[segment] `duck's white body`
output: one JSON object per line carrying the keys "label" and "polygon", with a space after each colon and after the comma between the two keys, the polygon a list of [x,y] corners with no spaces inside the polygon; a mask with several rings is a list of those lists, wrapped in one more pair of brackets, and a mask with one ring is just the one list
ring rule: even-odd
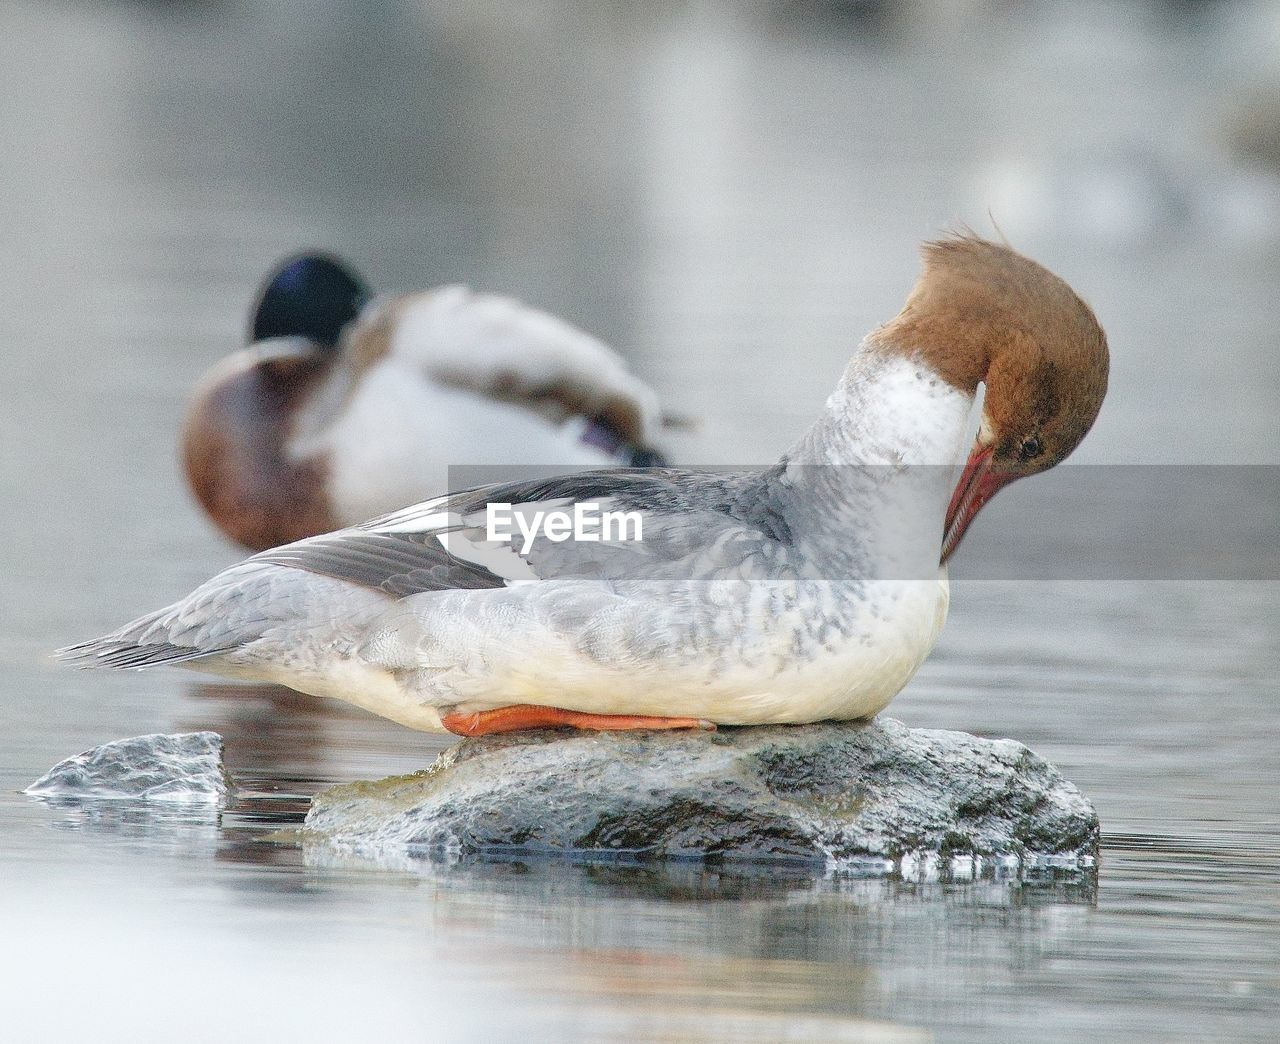
{"label": "duck's white body", "polygon": [[[616,452],[583,441],[582,419],[620,403],[635,419],[635,432],[648,438],[659,424],[657,397],[607,345],[565,321],[509,297],[477,293],[456,284],[398,300],[374,301],[349,332],[341,361],[296,417],[288,449],[296,459],[321,456],[328,461],[327,492],[338,525],[351,525],[421,500],[425,493],[449,490],[449,468],[478,466],[545,465],[559,467],[605,466],[618,463]],[[370,361],[367,340],[386,338]]]}

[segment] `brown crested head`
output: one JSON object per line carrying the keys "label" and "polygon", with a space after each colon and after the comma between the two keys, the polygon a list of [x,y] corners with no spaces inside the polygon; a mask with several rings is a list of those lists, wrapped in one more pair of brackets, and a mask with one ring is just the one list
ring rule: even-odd
{"label": "brown crested head", "polygon": [[1064,281],[1036,262],[1003,245],[965,233],[929,243],[923,247],[924,270],[900,315],[885,329],[889,339],[920,354],[948,382],[971,394],[985,381],[984,421],[980,439],[993,449],[995,467],[1031,474],[1059,463],[1079,444],[1097,416],[1107,387],[1109,357],[1105,334],[1089,308]]}
{"label": "brown crested head", "polygon": [[1064,281],[1039,264],[1004,245],[963,233],[924,245],[924,269],[902,312],[882,331],[882,342],[918,355],[952,385],[972,395],[981,382],[986,386],[981,431],[948,515],[944,559],[952,552],[974,514],[1000,487],[1017,478],[1044,471],[1065,459],[1084,438],[1097,416],[1107,389],[1109,358],[1106,337],[1092,311]]}

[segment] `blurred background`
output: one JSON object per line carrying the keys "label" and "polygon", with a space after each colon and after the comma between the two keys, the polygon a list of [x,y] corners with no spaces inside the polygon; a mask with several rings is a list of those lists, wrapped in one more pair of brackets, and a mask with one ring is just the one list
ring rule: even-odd
{"label": "blurred background", "polygon": [[[642,4],[597,0],[5,0],[0,9],[0,619],[0,868],[21,938],[0,955],[0,982],[22,998],[19,1026],[99,1029],[140,1000],[157,999],[157,1026],[209,1001],[241,1031],[281,1025],[318,1038],[344,1033],[343,990],[393,1032],[431,1025],[488,1034],[843,1039],[988,1038],[993,1034],[1274,1037],[1280,992],[1276,715],[1280,589],[1274,575],[1186,581],[958,583],[940,649],[891,710],[911,723],[1018,737],[1058,763],[1098,804],[1107,838],[1099,890],[741,881],[709,875],[447,872],[354,865],[259,843],[261,827],[292,823],[324,782],[421,768],[441,741],[283,691],[195,685],[186,674],[83,676],[54,668],[47,653],[171,600],[239,556],[199,514],[180,479],[176,433],[196,376],[243,341],[256,284],[278,257],[304,246],[339,252],[387,291],[458,281],[521,296],[613,343],[671,407],[702,421],[668,447],[680,463],[772,461],[812,419],[861,335],[896,312],[917,271],[917,243],[961,222],[1008,240],[1064,277],[1095,307],[1113,346],[1112,391],[1076,461],[1098,464],[1280,464],[1280,8],[1264,0],[653,0]],[[221,731],[252,800],[213,822],[51,808],[13,794],[60,757],[123,735],[193,728]],[[126,939],[158,956],[151,985],[94,975],[54,940]],[[213,1000],[178,972],[192,939],[209,941],[197,969]],[[287,1021],[268,992],[313,991]],[[1049,477],[998,500],[1037,500]],[[83,1004],[58,1004],[69,974]]]}

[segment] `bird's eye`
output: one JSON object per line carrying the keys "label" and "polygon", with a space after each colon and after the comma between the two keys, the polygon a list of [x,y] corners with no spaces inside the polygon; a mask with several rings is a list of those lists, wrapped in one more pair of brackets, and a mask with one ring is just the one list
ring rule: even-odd
{"label": "bird's eye", "polygon": [[1041,455],[1043,451],[1043,447],[1039,438],[1034,435],[1024,440],[1020,448],[1019,455],[1020,460],[1025,462],[1032,460]]}

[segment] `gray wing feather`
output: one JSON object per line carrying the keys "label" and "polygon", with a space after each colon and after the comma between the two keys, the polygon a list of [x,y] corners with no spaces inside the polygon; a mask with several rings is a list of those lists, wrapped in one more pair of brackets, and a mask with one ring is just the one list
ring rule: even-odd
{"label": "gray wing feather", "polygon": [[[437,532],[415,533],[383,533],[352,529],[309,539],[256,555],[254,561],[291,567],[358,584],[398,597],[429,590],[498,588],[505,586],[505,579],[487,568],[454,555],[442,545]],[[453,532],[454,527],[438,532]]]}
{"label": "gray wing feather", "polygon": [[[635,556],[677,558],[687,553],[691,544],[706,542],[716,529],[733,526],[770,541],[791,542],[784,514],[769,498],[762,473],[717,474],[669,469],[635,469],[613,468],[552,478],[492,485],[449,495],[354,527],[264,552],[249,561],[283,565],[346,581],[399,597],[440,590],[499,588],[521,580],[606,571],[606,559],[635,564]],[[493,554],[463,557],[460,546],[494,548],[484,539],[482,517],[487,504],[563,505],[586,501],[606,503],[621,510],[642,512],[646,517],[644,546],[552,544],[542,539],[528,558],[506,570],[495,567]],[[459,547],[452,550],[441,539],[452,533]],[[454,521],[440,525],[443,515]]]}

